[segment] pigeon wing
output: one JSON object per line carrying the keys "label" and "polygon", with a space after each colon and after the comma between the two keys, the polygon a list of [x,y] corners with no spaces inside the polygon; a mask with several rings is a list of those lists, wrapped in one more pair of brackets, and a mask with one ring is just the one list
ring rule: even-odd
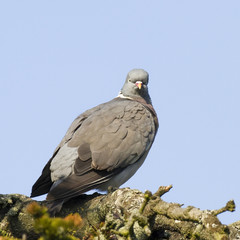
{"label": "pigeon wing", "polygon": [[[74,152],[72,160],[67,160],[63,157],[60,161],[60,157],[53,159],[51,165],[52,177],[56,182],[60,179],[59,183],[52,187],[46,200],[68,199],[85,192],[91,189],[95,189],[109,181],[115,176],[129,166],[137,162],[150,148],[152,144],[157,130],[154,121],[152,114],[145,106],[138,102],[125,99],[117,98],[100,106],[97,111],[92,112],[79,126],[73,133],[68,141],[62,147],[65,151],[65,155],[70,155],[70,150]],[[65,162],[70,163],[68,167],[64,166]]]}
{"label": "pigeon wing", "polygon": [[39,196],[45,194],[49,192],[53,184],[53,182],[51,178],[51,172],[50,168],[52,160],[53,160],[58,153],[61,148],[71,139],[74,133],[82,124],[86,118],[96,111],[98,111],[101,107],[101,105],[98,106],[86,111],[77,117],[70,126],[62,140],[55,150],[53,154],[53,155],[45,166],[43,170],[41,175],[34,184],[32,188],[31,197],[34,197]]}

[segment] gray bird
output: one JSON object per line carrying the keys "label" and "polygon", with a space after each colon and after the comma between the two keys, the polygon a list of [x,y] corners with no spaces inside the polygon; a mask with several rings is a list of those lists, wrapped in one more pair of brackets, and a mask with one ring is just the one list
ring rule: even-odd
{"label": "gray bird", "polygon": [[125,82],[118,96],[109,102],[104,103],[84,112],[73,121],[66,134],[54,152],[53,155],[44,168],[41,175],[33,186],[32,189],[31,197],[35,197],[43,194],[48,193],[46,200],[49,202],[49,211],[54,214],[60,210],[63,203],[68,200],[92,189],[98,189],[105,192],[109,186],[117,188],[131,178],[144,161],[151,147],[158,129],[158,121],[156,113],[152,105],[147,86],[149,76],[147,72],[142,69],[132,69],[128,74]]}

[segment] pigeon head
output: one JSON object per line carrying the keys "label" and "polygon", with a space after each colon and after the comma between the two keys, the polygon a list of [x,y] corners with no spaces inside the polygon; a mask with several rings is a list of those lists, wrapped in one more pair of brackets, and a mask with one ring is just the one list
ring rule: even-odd
{"label": "pigeon head", "polygon": [[123,97],[135,99],[140,97],[146,100],[147,103],[151,103],[151,100],[148,91],[148,86],[147,88],[149,75],[148,74],[145,70],[141,69],[132,69],[128,74],[125,82],[120,92],[120,95]]}

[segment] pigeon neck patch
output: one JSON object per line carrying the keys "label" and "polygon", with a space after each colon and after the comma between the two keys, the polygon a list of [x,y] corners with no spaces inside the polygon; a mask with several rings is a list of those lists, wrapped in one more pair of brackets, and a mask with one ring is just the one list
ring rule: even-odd
{"label": "pigeon neck patch", "polygon": [[123,95],[121,91],[120,91],[117,97],[125,99],[128,99],[133,100],[133,98],[129,97]]}

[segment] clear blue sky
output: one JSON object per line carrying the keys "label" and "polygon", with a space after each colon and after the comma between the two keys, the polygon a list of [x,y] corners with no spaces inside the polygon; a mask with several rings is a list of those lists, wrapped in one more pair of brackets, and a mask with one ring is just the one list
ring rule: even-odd
{"label": "clear blue sky", "polygon": [[240,1],[205,0],[199,1],[186,0],[164,1],[160,0],[152,1],[129,0],[113,1],[53,1],[0,1],[0,97],[1,119],[0,130],[1,134],[0,143],[1,154],[0,193],[18,193],[29,195],[32,185],[39,176],[43,168],[74,118],[88,108],[109,100],[117,95],[124,82],[127,72],[133,68],[143,68],[149,72],[150,78],[149,90],[160,121],[160,129],[150,153],[144,164],[134,177],[123,186],[144,190],[148,189],[155,192],[159,186],[173,184],[174,188],[162,198],[167,201],[182,203],[186,206],[193,205],[202,209],[216,209],[222,207],[229,199],[234,199],[238,207],[236,213],[225,213],[220,216],[222,223],[230,223],[240,219],[240,102]]}

